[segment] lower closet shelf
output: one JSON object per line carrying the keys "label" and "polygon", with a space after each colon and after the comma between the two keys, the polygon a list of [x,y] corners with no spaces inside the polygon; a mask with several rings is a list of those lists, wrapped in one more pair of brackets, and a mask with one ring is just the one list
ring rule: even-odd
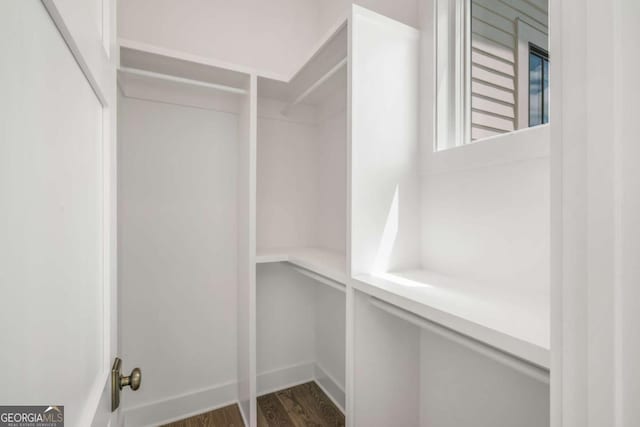
{"label": "lower closet shelf", "polygon": [[333,280],[342,284],[346,284],[347,280],[345,256],[338,252],[320,248],[293,248],[289,249],[269,250],[258,250],[256,258],[256,263],[288,262],[292,264]]}
{"label": "lower closet shelf", "polygon": [[453,279],[422,270],[376,275],[358,275],[351,282],[355,289],[414,314],[544,369],[549,369],[550,353],[549,297],[544,292],[523,294],[503,287],[490,288],[486,286]]}

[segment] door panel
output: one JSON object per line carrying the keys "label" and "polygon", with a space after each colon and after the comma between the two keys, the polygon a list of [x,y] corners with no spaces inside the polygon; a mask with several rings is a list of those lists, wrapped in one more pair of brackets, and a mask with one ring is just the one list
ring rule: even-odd
{"label": "door panel", "polygon": [[111,126],[104,119],[104,107],[43,4],[35,1],[0,2],[0,48],[3,58],[0,70],[0,222],[0,299],[4,302],[0,315],[0,336],[3,342],[0,358],[0,404],[65,405],[65,425],[89,425],[108,376],[109,327],[104,323],[110,310],[110,284],[105,282],[105,237],[110,208],[105,200],[105,151],[104,126]]}

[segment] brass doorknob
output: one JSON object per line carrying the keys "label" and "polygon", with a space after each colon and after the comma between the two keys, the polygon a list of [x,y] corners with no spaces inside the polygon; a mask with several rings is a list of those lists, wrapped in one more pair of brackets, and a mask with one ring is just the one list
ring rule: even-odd
{"label": "brass doorknob", "polygon": [[120,399],[120,392],[124,387],[129,386],[133,391],[138,390],[141,384],[142,376],[140,368],[134,368],[129,376],[124,376],[120,373],[122,364],[122,360],[116,356],[112,367],[111,378],[111,408],[113,412],[119,407]]}
{"label": "brass doorknob", "polygon": [[123,387],[130,386],[131,389],[135,391],[140,387],[142,374],[140,368],[134,368],[129,376],[120,376],[120,381],[119,388],[122,389]]}

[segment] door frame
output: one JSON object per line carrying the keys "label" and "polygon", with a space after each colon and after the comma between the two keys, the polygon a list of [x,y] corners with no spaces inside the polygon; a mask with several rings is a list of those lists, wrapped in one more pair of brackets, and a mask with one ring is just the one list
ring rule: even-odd
{"label": "door frame", "polygon": [[605,2],[597,0],[565,0],[550,2],[551,80],[551,190],[552,194],[551,239],[552,350],[551,355],[551,427],[614,426],[618,427],[638,425],[640,414],[636,407],[638,378],[637,357],[640,352],[634,329],[638,319],[638,282],[640,278],[637,256],[640,239],[640,227],[637,221],[640,203],[637,135],[640,127],[635,115],[639,85],[633,74],[640,64],[640,58],[632,53],[640,33],[637,23],[640,13],[637,3],[624,0]]}

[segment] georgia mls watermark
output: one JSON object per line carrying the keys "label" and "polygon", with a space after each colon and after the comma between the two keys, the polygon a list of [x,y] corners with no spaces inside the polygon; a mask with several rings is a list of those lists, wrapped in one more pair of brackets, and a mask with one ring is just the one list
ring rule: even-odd
{"label": "georgia mls watermark", "polygon": [[60,405],[54,406],[28,406],[0,406],[0,427],[64,427],[64,406]]}

